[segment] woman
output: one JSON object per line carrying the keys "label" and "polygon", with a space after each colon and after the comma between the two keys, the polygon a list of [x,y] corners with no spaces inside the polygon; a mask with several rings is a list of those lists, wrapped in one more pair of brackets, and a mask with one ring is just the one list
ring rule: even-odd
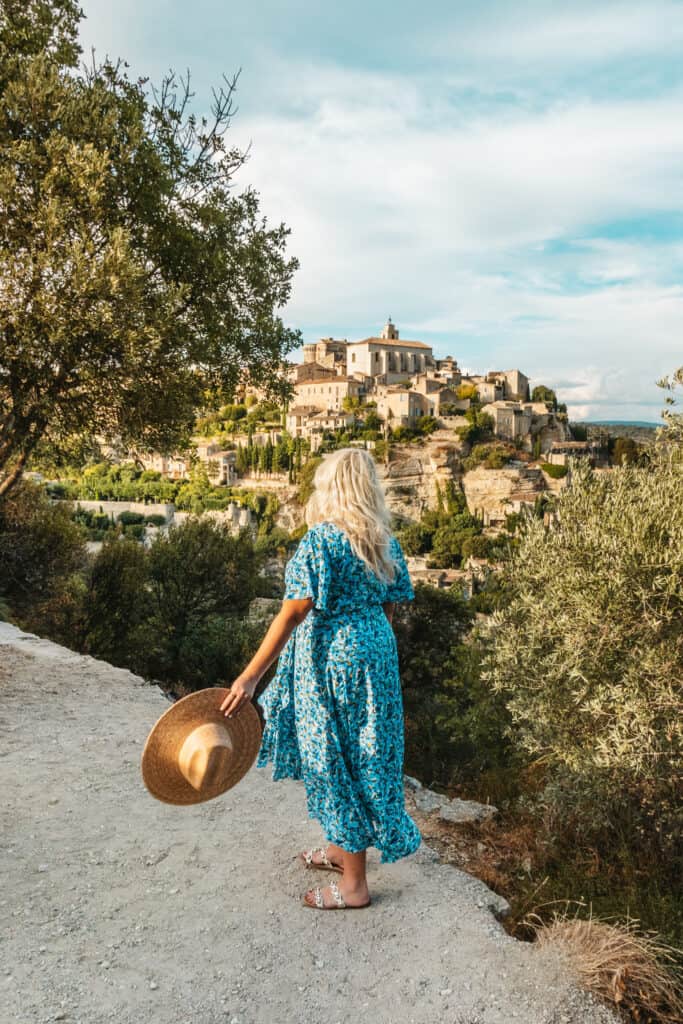
{"label": "woman", "polygon": [[252,661],[234,682],[220,709],[231,716],[252,698],[260,678],[279,654],[278,671],[260,701],[267,719],[257,765],[273,764],[273,778],[303,778],[309,814],[320,822],[329,846],[299,854],[306,866],[340,872],[341,881],[307,891],[303,902],[317,909],[361,908],[370,904],[366,873],[366,848],[378,847],[382,862],[392,862],[417,850],[421,839],[417,826],[405,811],[403,787],[403,713],[396,643],[391,623],[394,604],[414,597],[401,547],[390,531],[388,510],[372,458],[362,449],[342,449],[324,458],[315,475],[313,494],[305,509],[308,530],[286,568],[284,602]]}

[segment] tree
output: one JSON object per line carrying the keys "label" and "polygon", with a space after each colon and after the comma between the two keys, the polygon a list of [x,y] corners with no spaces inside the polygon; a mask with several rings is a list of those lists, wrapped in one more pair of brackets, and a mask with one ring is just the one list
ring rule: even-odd
{"label": "tree", "polygon": [[22,482],[0,505],[0,597],[12,616],[23,627],[51,635],[56,639],[67,639],[78,616],[79,602],[79,576],[86,564],[85,532],[72,520],[73,506],[68,502],[52,503],[42,489],[28,480]]}
{"label": "tree", "polygon": [[84,604],[85,612],[83,647],[89,654],[139,673],[146,671],[150,653],[157,644],[157,631],[151,621],[152,605],[148,587],[147,554],[145,548],[136,541],[116,537],[105,539],[89,570]]}
{"label": "tree", "polygon": [[643,451],[642,446],[637,443],[633,438],[620,436],[614,439],[613,445],[611,447],[611,460],[613,465],[621,465],[629,463],[637,462],[641,456]]}
{"label": "tree", "polygon": [[225,136],[233,116],[236,79],[225,80],[215,93],[210,119],[189,112],[193,96],[189,82],[169,73],[158,89],[149,89],[144,79],[129,81],[121,61],[77,67],[80,9],[72,0],[3,0],[0,24],[0,496],[13,486],[40,445],[57,453],[94,434],[125,447],[171,451],[187,444],[197,407],[222,404],[246,375],[250,383],[285,395],[289,390],[280,373],[284,354],[299,342],[299,333],[285,327],[277,312],[287,301],[297,260],[286,258],[287,228],[267,225],[253,190],[234,191],[234,177],[245,161],[245,153],[226,146]]}
{"label": "tree", "polygon": [[[556,392],[552,389],[544,385],[538,385],[532,390],[531,401],[534,402],[545,403],[551,406],[553,410],[558,410]],[[566,412],[566,405],[564,410]]]}
{"label": "tree", "polygon": [[222,620],[224,632],[228,627],[224,620],[244,616],[255,593],[256,568],[252,543],[245,534],[233,537],[225,525],[202,518],[190,518],[180,526],[171,528],[166,535],[160,535],[149,550],[148,561],[149,584],[157,636],[159,641],[159,654],[150,667],[152,672],[170,681],[186,683],[198,674],[191,662],[201,648],[201,638],[211,635],[213,643],[218,620]]}
{"label": "tree", "polygon": [[519,741],[533,757],[542,757],[554,781],[563,780],[574,814],[582,807],[592,820],[628,813],[632,835],[636,827],[660,843],[670,841],[679,775],[683,733],[683,478],[681,462],[665,453],[648,465],[621,465],[607,474],[596,474],[581,461],[573,471],[571,484],[556,497],[556,512],[550,525],[528,517],[505,573],[511,597],[491,620],[485,666],[486,677],[506,697]]}
{"label": "tree", "polygon": [[503,735],[509,720],[502,699],[479,680],[477,647],[465,642],[473,620],[468,604],[454,588],[442,592],[432,586],[418,583],[415,588],[415,601],[397,606],[394,618],[406,712],[406,767],[428,785],[434,783],[445,786],[478,776],[482,770],[503,763],[510,764],[509,742]]}

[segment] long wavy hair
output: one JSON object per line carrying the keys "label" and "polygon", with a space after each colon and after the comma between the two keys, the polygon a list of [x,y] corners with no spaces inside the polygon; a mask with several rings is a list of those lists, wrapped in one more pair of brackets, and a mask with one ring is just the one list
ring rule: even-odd
{"label": "long wavy hair", "polygon": [[364,449],[344,448],[327,455],[315,472],[313,482],[314,490],[305,508],[305,519],[308,526],[325,521],[339,526],[347,535],[353,550],[382,581],[389,582],[395,578],[396,564],[391,554],[390,515],[386,505],[385,496],[372,457]]}

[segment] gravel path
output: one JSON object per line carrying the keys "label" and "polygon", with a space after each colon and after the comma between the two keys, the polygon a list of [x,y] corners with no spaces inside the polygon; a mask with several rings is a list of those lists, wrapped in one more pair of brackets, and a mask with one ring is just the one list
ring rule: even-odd
{"label": "gravel path", "polygon": [[253,770],[239,786],[214,802],[190,808],[173,808],[151,799],[142,784],[138,763],[148,730],[168,704],[163,694],[128,672],[76,654],[0,623],[0,706],[2,801],[0,844],[2,931],[0,946],[0,1022],[27,1024],[60,1020],[85,1024],[308,1024],[511,1024],[611,1024],[616,1018],[574,987],[560,960],[508,937],[489,909],[501,903],[480,881],[440,863],[428,847],[394,865],[380,866],[375,850],[368,857],[373,906],[365,911],[320,913],[300,905],[302,891],[327,875],[308,872],[294,860],[297,850],[321,839],[317,825],[307,817],[302,785],[289,781],[271,783],[269,770]]}

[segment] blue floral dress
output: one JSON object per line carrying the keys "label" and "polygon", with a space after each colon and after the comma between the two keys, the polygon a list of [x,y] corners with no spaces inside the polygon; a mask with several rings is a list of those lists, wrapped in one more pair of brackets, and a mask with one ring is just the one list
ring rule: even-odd
{"label": "blue floral dress", "polygon": [[257,763],[260,767],[272,762],[274,780],[287,777],[304,780],[309,815],[320,821],[326,840],[354,853],[373,845],[380,851],[382,862],[392,862],[417,850],[421,840],[418,828],[405,811],[403,785],[404,730],[402,698],[395,636],[381,604],[413,599],[414,594],[399,541],[392,537],[392,554],[399,568],[394,580],[388,585],[381,581],[353,551],[347,535],[340,527],[327,522],[314,525],[304,536],[285,570],[285,599],[313,598],[313,607],[304,621],[296,627],[280,656],[275,677],[259,700],[267,720]]}

